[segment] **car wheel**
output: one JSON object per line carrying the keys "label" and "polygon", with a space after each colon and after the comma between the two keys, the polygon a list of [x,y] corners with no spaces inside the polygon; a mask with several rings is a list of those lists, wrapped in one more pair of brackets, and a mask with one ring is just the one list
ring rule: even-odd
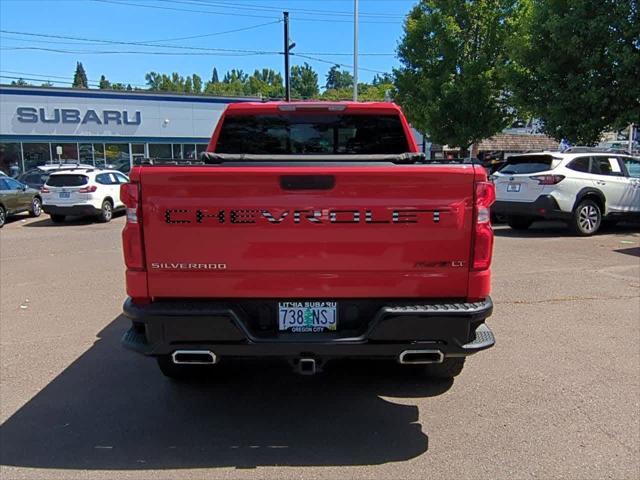
{"label": "car wheel", "polygon": [[526,230],[530,227],[533,222],[533,219],[529,217],[508,217],[507,223],[511,229],[518,230]]}
{"label": "car wheel", "polygon": [[51,221],[54,223],[63,223],[65,220],[65,216],[63,215],[50,215]]}
{"label": "car wheel", "polygon": [[602,221],[602,213],[599,205],[593,200],[588,199],[580,202],[574,210],[571,225],[572,228],[575,233],[580,236],[589,236],[595,234],[600,228]]}
{"label": "car wheel", "polygon": [[6,209],[5,211],[4,207],[0,206],[0,227],[1,229],[4,225],[6,221]]}
{"label": "car wheel", "polygon": [[427,377],[432,378],[449,379],[457,376],[462,372],[465,361],[465,357],[454,357],[450,358],[446,358],[442,363],[425,364],[425,372]]}
{"label": "car wheel", "polygon": [[112,203],[108,200],[104,200],[101,207],[101,211],[98,216],[98,220],[102,223],[106,223],[110,222],[113,216],[113,207]]}
{"label": "car wheel", "polygon": [[210,374],[215,367],[212,365],[178,365],[172,362],[171,355],[161,355],[156,358],[159,368],[163,375],[175,381],[182,382],[192,381],[200,379]]}
{"label": "car wheel", "polygon": [[41,215],[42,211],[42,203],[39,197],[34,197],[32,201],[31,210],[30,208],[29,215],[32,217],[38,217]]}

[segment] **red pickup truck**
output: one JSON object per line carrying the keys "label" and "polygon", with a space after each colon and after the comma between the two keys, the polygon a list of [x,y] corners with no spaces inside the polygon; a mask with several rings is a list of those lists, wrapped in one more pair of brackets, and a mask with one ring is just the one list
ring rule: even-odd
{"label": "red pickup truck", "polygon": [[133,324],[122,340],[125,347],[156,358],[164,375],[178,379],[215,368],[216,363],[237,357],[280,357],[288,360],[299,373],[313,374],[334,358],[385,358],[404,364],[421,364],[430,377],[452,377],[461,372],[466,356],[492,346],[496,340],[485,322],[493,307],[489,294],[493,236],[488,209],[495,199],[494,189],[479,164],[432,164],[419,152],[406,119],[396,105],[388,103],[267,102],[230,104],[218,123],[206,153],[196,162],[151,160],[131,170],[131,183],[122,186],[121,196],[128,210],[123,236],[128,298],[123,311]]}

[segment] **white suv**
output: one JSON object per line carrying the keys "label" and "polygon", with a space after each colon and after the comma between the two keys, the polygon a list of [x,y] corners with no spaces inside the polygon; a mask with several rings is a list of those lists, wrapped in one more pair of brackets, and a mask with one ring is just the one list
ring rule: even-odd
{"label": "white suv", "polygon": [[125,208],[120,198],[120,185],[129,182],[129,178],[121,172],[114,170],[105,170],[94,168],[80,168],[51,173],[41,190],[41,195],[43,202],[43,210],[50,215],[53,222],[60,223],[64,221],[66,216],[95,216],[100,222],[109,222],[112,218],[114,211]]}
{"label": "white suv", "polygon": [[624,218],[633,217],[640,218],[640,159],[626,155],[594,151],[582,153],[545,152],[510,156],[506,163],[490,176],[496,187],[496,201],[492,208],[493,213],[506,217],[510,227],[516,229],[527,229],[536,219],[564,219],[578,235],[592,235],[599,229],[603,221],[613,223]]}

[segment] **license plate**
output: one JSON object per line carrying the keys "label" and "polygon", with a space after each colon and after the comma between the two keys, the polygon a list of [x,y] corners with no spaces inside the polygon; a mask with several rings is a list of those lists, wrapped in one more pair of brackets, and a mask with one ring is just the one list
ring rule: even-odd
{"label": "license plate", "polygon": [[319,302],[279,302],[278,308],[279,322],[279,330],[299,333],[306,332],[312,332],[335,331],[337,327],[337,302],[317,301]]}
{"label": "license plate", "polygon": [[70,192],[60,192],[59,194],[59,198],[70,198]]}
{"label": "license plate", "polygon": [[512,183],[514,184],[508,184],[507,187],[507,192],[520,192],[521,184],[517,183]]}

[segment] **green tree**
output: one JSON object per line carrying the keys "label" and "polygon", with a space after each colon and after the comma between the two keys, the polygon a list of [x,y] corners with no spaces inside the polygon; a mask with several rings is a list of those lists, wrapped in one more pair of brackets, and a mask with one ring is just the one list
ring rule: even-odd
{"label": "green tree", "polygon": [[510,80],[516,104],[542,120],[545,132],[557,139],[567,138],[572,143],[589,145],[598,142],[603,131],[612,128],[617,128],[640,119],[640,23],[639,2],[635,0],[591,0],[571,1],[549,0],[523,0],[521,14],[516,24],[517,34],[513,36],[509,46],[513,60],[513,68]]}
{"label": "green tree", "polygon": [[340,70],[338,65],[332,66],[327,74],[325,87],[327,90],[334,89],[341,89],[351,87],[353,87],[353,77],[350,72]]}
{"label": "green tree", "polygon": [[11,86],[29,86],[30,84],[22,78],[18,78],[18,81],[14,80],[11,82]]}
{"label": "green tree", "polygon": [[77,62],[76,68],[73,81],[72,87],[77,88],[88,89],[88,82],[86,73],[83,66],[81,62]]}
{"label": "green tree", "polygon": [[376,86],[384,84],[393,84],[393,75],[388,73],[383,73],[385,74],[377,74],[373,77],[372,84],[372,85]]}
{"label": "green tree", "polygon": [[197,94],[201,93],[203,85],[202,80],[197,74],[193,74],[192,77],[193,92]]}
{"label": "green tree", "polygon": [[212,74],[211,83],[218,83],[219,81],[218,73],[216,67],[214,67],[213,70]]}
{"label": "green tree", "polygon": [[512,17],[515,10],[515,0],[421,0],[412,10],[405,21],[404,32],[398,51],[402,67],[395,71],[397,93],[395,98],[403,107],[413,125],[421,131],[426,131],[435,142],[466,148],[471,144],[498,132],[508,125],[510,111],[507,104],[508,97],[505,88],[505,71],[507,64],[505,40],[509,35]]}
{"label": "green tree", "polygon": [[51,81],[47,81],[41,84],[42,87],[53,87],[54,85]]}
{"label": "green tree", "polygon": [[293,97],[306,99],[317,98],[319,94],[318,75],[315,71],[306,61],[303,66],[297,65],[291,67],[290,78],[292,94]]}
{"label": "green tree", "polygon": [[105,75],[101,75],[101,77],[99,83],[99,89],[109,89],[112,87],[111,86],[110,82],[106,79]]}

